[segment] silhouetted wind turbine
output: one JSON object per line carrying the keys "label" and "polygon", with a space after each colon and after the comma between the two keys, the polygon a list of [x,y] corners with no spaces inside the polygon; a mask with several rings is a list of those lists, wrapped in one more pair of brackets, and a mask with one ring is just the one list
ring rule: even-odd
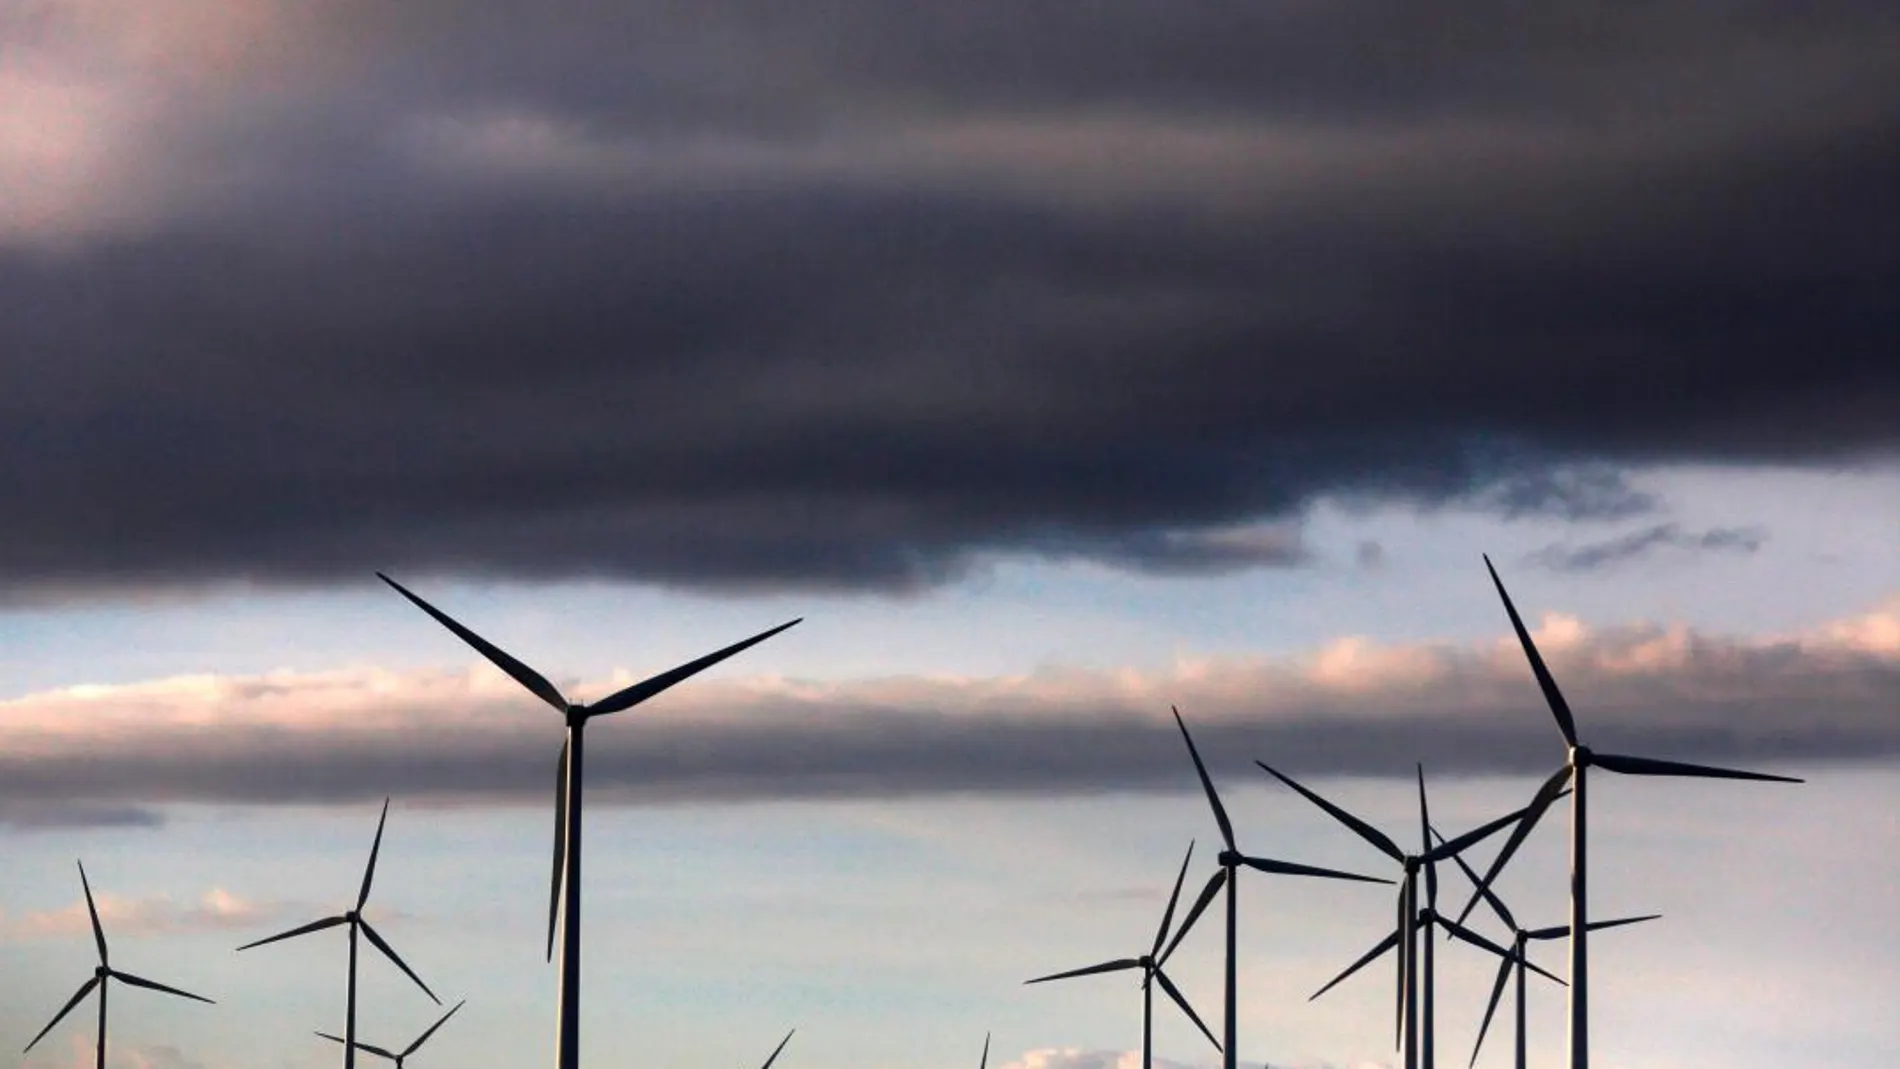
{"label": "silhouetted wind turbine", "polygon": [[979,1065],[979,1069],[986,1069],[987,1065],[987,1056],[990,1046],[991,1034],[986,1032],[985,1039]]}
{"label": "silhouetted wind turbine", "polygon": [[[1474,1066],[1509,975],[1515,971],[1515,1069],[1527,1069],[1526,986],[1527,945],[1529,941],[1557,939],[1567,937],[1571,928],[1566,925],[1527,930],[1521,927],[1499,897],[1490,888],[1482,888],[1481,893],[1498,917],[1513,933],[1513,954],[1516,960],[1506,959],[1501,961],[1469,1064]],[[1593,931],[1656,919],[1661,915],[1645,915],[1589,923],[1588,928]],[[1479,883],[1477,874],[1459,857],[1453,858],[1475,886]]]}
{"label": "silhouetted wind turbine", "polygon": [[78,864],[82,885],[99,956],[99,962],[91,979],[84,983],[22,1052],[27,1053],[96,987],[99,993],[98,1026],[96,1045],[96,1069],[105,1069],[106,1061],[107,1011],[107,981],[115,979],[131,986],[145,988],[211,1004],[213,1000],[114,969],[109,965],[107,944],[99,917],[82,864]]}
{"label": "silhouetted wind turbine", "polygon": [[1203,889],[1162,956],[1167,958],[1222,887],[1226,888],[1226,938],[1224,1004],[1225,1017],[1222,1047],[1225,1069],[1237,1069],[1237,909],[1236,888],[1238,869],[1243,865],[1271,874],[1310,876],[1364,882],[1389,884],[1393,881],[1300,864],[1243,855],[1237,849],[1232,825],[1178,709],[1172,709],[1223,838],[1224,848],[1218,859],[1219,868]]}
{"label": "silhouetted wind turbine", "polygon": [[763,1064],[761,1069],[770,1069],[795,1032],[795,1027],[787,1033]]}
{"label": "silhouetted wind turbine", "polygon": [[[393,1062],[397,1069],[401,1069],[405,1059],[418,1049],[451,1017],[465,1004],[465,999],[455,1005],[400,1052],[391,1052],[381,1047],[357,1041],[354,1046],[371,1054],[382,1057]],[[317,1035],[338,1043],[349,1043],[345,1038],[318,1031]]]}
{"label": "silhouetted wind turbine", "polygon": [[1196,1025],[1218,1050],[1221,1045],[1162,969],[1165,956],[1161,954],[1162,945],[1168,934],[1193,850],[1191,842],[1161,921],[1148,952],[1136,958],[1125,958],[1029,980],[1025,984],[1035,984],[1054,980],[1135,969],[1142,970],[1143,1008],[1143,1069],[1152,1069],[1153,981],[1159,981],[1164,991]]}
{"label": "silhouetted wind turbine", "polygon": [[548,940],[548,954],[551,959],[557,919],[564,916],[557,1035],[557,1069],[579,1069],[580,955],[583,729],[590,719],[628,709],[802,621],[796,619],[625,688],[589,705],[569,702],[545,677],[445,614],[380,571],[378,577],[563,716],[567,733],[558,764]]}
{"label": "silhouetted wind turbine", "polygon": [[[1403,873],[1393,934],[1315,994],[1314,998],[1395,946],[1398,954],[1397,1021],[1406,1069],[1422,1064],[1429,1068],[1433,1063],[1433,926],[1441,924],[1455,937],[1503,955],[1503,950],[1475,933],[1440,916],[1436,910],[1437,885],[1435,862],[1454,856],[1524,817],[1523,809],[1487,823],[1435,847],[1430,843],[1429,819],[1421,764],[1418,769],[1421,851],[1410,855],[1376,828],[1265,763],[1255,763],[1402,866]],[[1423,990],[1424,994],[1422,1044],[1419,1023],[1419,967],[1416,932],[1425,930]],[[1421,871],[1425,876],[1427,899],[1422,909],[1418,900],[1418,884]]]}
{"label": "silhouetted wind turbine", "polygon": [[358,930],[380,951],[439,1005],[440,1001],[420,978],[394,951],[362,914],[370,892],[389,805],[386,797],[355,905],[344,913],[312,922],[284,932],[238,947],[239,951],[342,925],[349,927],[349,944],[344,1061],[346,1069],[353,1069],[355,1052],[359,1045],[355,1038],[358,942]]}
{"label": "silhouetted wind turbine", "polygon": [[[1803,783],[1799,778],[1697,765],[1643,757],[1594,752],[1579,742],[1575,721],[1568,706],[1490,560],[1487,554],[1484,561],[1537,681],[1568,748],[1566,764],[1541,785],[1524,816],[1479,884],[1480,891],[1491,883],[1568,781],[1572,789],[1570,932],[1569,1063],[1572,1069],[1588,1069],[1588,1002],[1586,860],[1586,770],[1594,766],[1612,772],[1635,775],[1696,777]],[[1476,892],[1459,917],[1467,917],[1481,895]]]}

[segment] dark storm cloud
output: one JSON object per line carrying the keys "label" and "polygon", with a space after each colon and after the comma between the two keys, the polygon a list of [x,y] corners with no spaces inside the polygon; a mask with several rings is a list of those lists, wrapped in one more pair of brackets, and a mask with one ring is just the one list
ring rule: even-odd
{"label": "dark storm cloud", "polygon": [[0,191],[23,190],[0,231],[0,577],[14,592],[233,578],[296,583],[362,578],[371,569],[529,577],[607,575],[703,586],[825,585],[907,589],[944,581],[989,552],[1083,557],[1169,575],[1301,562],[1298,539],[1273,536],[1322,496],[1582,518],[1628,518],[1655,506],[1620,474],[1646,461],[1831,463],[1900,445],[1900,66],[1900,19],[1889,5],[1628,8],[1189,5],[837,4],[798,12],[760,3],[536,7],[408,1],[277,8],[182,42],[209,55],[192,74],[87,60],[111,35],[0,23],[0,32],[139,117],[70,108],[44,120],[99,157],[69,183],[20,184],[20,160],[0,153]]}
{"label": "dark storm cloud", "polygon": [[1556,572],[1589,572],[1647,556],[1661,549],[1675,549],[1696,552],[1723,552],[1749,554],[1756,552],[1766,540],[1766,533],[1759,528],[1737,527],[1715,528],[1700,532],[1685,531],[1677,524],[1667,522],[1613,538],[1581,544],[1564,544],[1548,546],[1529,556],[1529,562]]}

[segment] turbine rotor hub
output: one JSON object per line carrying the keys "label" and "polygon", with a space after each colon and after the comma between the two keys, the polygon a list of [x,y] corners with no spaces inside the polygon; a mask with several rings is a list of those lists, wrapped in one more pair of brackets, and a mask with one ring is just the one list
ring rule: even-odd
{"label": "turbine rotor hub", "polygon": [[1579,768],[1588,767],[1592,762],[1593,755],[1590,749],[1586,746],[1579,744],[1571,747],[1571,763],[1573,767]]}
{"label": "turbine rotor hub", "polygon": [[1221,867],[1232,869],[1241,864],[1242,855],[1236,850],[1228,849],[1221,852],[1218,856],[1218,862]]}

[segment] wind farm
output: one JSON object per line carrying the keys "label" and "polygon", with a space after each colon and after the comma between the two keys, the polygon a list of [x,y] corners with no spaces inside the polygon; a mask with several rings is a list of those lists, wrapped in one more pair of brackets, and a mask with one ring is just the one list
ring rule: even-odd
{"label": "wind farm", "polygon": [[24,1069],[964,1069],[1234,1069],[1857,1069],[1900,1060],[1900,360],[1900,17],[1891,3],[1601,5],[1183,4],[476,0],[32,0],[0,9],[0,1040]]}
{"label": "wind farm", "polygon": [[[1243,853],[1234,820],[1179,709],[1168,710],[1224,847],[1198,895],[1184,911],[1179,908],[1195,852],[1191,843],[1177,868],[1157,926],[1141,954],[1038,976],[1027,985],[1135,973],[1141,1002],[1140,1067],[1155,1065],[1155,989],[1160,990],[1230,1067],[1238,1064],[1239,1026],[1238,874],[1244,868],[1270,875],[1308,877],[1344,883],[1398,883],[1395,922],[1390,933],[1309,996],[1315,1000],[1387,953],[1395,956],[1393,1044],[1403,1069],[1436,1065],[1437,979],[1434,950],[1436,933],[1485,951],[1499,963],[1475,1034],[1470,1063],[1475,1066],[1508,982],[1516,977],[1514,1065],[1527,1066],[1526,977],[1531,971],[1566,987],[1587,981],[1574,932],[1595,931],[1655,919],[1647,915],[1540,928],[1522,928],[1493,888],[1546,809],[1575,788],[1582,768],[1594,763],[1615,771],[1745,779],[1794,780],[1789,777],[1590,752],[1575,742],[1574,721],[1494,569],[1490,575],[1540,688],[1572,748],[1572,761],[1535,791],[1527,804],[1448,839],[1433,827],[1422,763],[1413,766],[1420,844],[1410,852],[1373,825],[1262,759],[1251,762],[1398,866],[1398,880]],[[555,846],[546,949],[551,951],[557,927],[567,947],[558,977],[557,1058],[579,1059],[578,1039],[580,730],[589,717],[627,709],[791,627],[797,619],[612,693],[592,705],[568,702],[551,682],[392,580],[378,577],[446,627],[507,676],[564,713],[568,730],[557,781]],[[243,951],[336,927],[348,928],[343,1034],[317,1030],[316,1035],[337,1045],[348,1069],[359,1051],[401,1066],[467,1004],[460,1001],[399,1050],[358,1039],[358,938],[366,939],[432,1001],[437,997],[365,916],[382,850],[391,799],[385,797],[357,892],[350,909],[241,945]],[[1217,1037],[1166,969],[1198,920],[1224,892],[1226,921],[1219,963],[1224,1035]],[[29,1051],[96,987],[101,990],[95,1065],[105,1069],[105,982],[109,979],[206,1002],[200,997],[110,968],[103,929],[82,867],[82,889],[100,957],[96,972],[26,1047]],[[1438,864],[1451,860],[1507,931],[1496,941],[1439,911]],[[1568,978],[1559,977],[1529,960],[1532,943],[1567,941],[1573,960]],[[1508,828],[1510,832],[1482,877],[1465,857]],[[1572,880],[1571,916],[1582,918],[1581,877]],[[793,1036],[789,1031],[764,1062],[771,1067]],[[987,1066],[990,1038],[979,1060]],[[1573,1038],[1570,1050],[1586,1049]]]}

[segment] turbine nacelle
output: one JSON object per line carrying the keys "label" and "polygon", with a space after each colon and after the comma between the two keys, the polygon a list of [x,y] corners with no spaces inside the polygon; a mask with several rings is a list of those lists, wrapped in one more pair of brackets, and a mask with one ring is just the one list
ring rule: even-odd
{"label": "turbine nacelle", "polygon": [[1576,769],[1586,768],[1594,763],[1594,754],[1588,746],[1579,743],[1571,745],[1569,749],[1568,761],[1571,768]]}

